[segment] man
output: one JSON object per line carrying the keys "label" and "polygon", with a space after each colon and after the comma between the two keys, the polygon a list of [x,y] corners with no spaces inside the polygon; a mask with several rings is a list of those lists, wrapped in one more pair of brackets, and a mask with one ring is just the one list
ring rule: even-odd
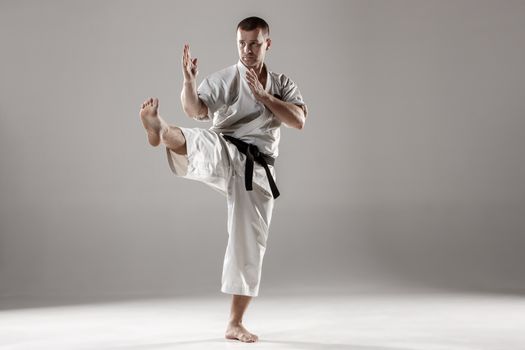
{"label": "man", "polygon": [[158,113],[158,99],[151,98],[142,104],[140,115],[151,145],[156,146],[161,143],[165,145],[170,169],[178,176],[202,182],[226,196],[228,207],[228,243],[224,260],[221,291],[233,295],[230,318],[225,335],[226,339],[237,339],[244,342],[258,341],[258,336],[247,331],[242,324],[243,315],[251,299],[258,295],[263,261],[274,203],[279,193],[274,181],[275,177],[274,161],[278,154],[281,124],[298,129],[303,129],[307,112],[307,108],[295,83],[283,74],[272,73],[264,62],[265,56],[271,45],[268,25],[262,18],[250,17],[241,21],[237,27],[237,38],[239,61],[235,64],[210,75],[196,88],[197,58],[191,58],[189,44],[184,46],[182,60],[184,82],[181,94],[181,100],[185,114],[196,120],[213,122],[211,129],[177,127],[166,123]]}

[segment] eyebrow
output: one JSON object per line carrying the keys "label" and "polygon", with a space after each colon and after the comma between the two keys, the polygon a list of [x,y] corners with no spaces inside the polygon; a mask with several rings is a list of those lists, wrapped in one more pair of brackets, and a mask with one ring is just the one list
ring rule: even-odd
{"label": "eyebrow", "polygon": [[[254,42],[258,42],[258,40],[249,40],[247,41]],[[239,42],[244,41],[246,40],[241,40],[243,39],[239,40]]]}

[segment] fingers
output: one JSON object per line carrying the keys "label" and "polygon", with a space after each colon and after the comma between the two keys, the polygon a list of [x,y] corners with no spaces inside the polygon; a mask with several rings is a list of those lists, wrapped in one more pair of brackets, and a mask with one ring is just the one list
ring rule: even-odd
{"label": "fingers", "polygon": [[257,84],[258,80],[256,76],[255,76],[253,72],[247,71],[246,78],[249,83],[255,87]]}
{"label": "fingers", "polygon": [[189,45],[187,44],[185,44],[183,48],[182,63],[184,68],[186,68],[188,66],[189,56]]}
{"label": "fingers", "polygon": [[247,80],[251,80],[252,78],[251,72],[248,70],[246,71],[246,75],[245,75]]}
{"label": "fingers", "polygon": [[253,82],[257,82],[258,80],[257,74],[255,72],[253,68],[251,68],[246,71],[246,75],[247,79],[253,81]]}
{"label": "fingers", "polygon": [[194,75],[198,74],[197,73],[197,58],[191,58],[190,47],[189,49],[189,44],[185,44],[183,48],[183,53],[181,61],[183,68],[184,71]]}
{"label": "fingers", "polygon": [[197,58],[194,58],[192,61],[192,66],[191,68],[194,74],[197,75],[198,71],[197,64]]}
{"label": "fingers", "polygon": [[249,78],[247,76],[247,82],[250,86],[254,86],[254,82]]}
{"label": "fingers", "polygon": [[250,89],[253,91],[255,90],[256,86],[255,82],[254,82],[253,78],[247,75],[246,78],[248,84]]}
{"label": "fingers", "polygon": [[191,62],[191,55],[190,51],[189,44],[185,44],[184,49],[184,55],[186,64],[188,64],[188,62]]}

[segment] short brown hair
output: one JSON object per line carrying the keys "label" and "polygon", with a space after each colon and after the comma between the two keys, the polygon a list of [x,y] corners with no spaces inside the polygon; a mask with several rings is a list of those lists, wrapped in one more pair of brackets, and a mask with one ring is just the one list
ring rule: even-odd
{"label": "short brown hair", "polygon": [[251,31],[256,29],[259,28],[263,31],[263,33],[269,36],[270,32],[269,26],[267,22],[263,19],[259,17],[253,16],[252,17],[248,17],[244,19],[238,24],[237,29],[238,30],[239,28],[246,31]]}

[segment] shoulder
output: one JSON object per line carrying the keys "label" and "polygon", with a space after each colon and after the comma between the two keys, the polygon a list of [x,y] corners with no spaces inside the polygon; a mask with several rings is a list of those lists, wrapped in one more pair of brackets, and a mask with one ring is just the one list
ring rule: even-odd
{"label": "shoulder", "polygon": [[271,72],[272,76],[272,80],[274,85],[274,90],[278,98],[285,102],[289,102],[301,106],[305,104],[300,90],[294,81],[287,74]]}
{"label": "shoulder", "polygon": [[211,81],[228,81],[232,79],[236,76],[237,70],[236,65],[231,65],[208,75],[206,78],[207,79]]}
{"label": "shoulder", "polygon": [[296,84],[290,77],[289,75],[282,73],[270,72],[271,77],[272,75],[272,80],[276,85],[276,87],[280,90],[287,88],[294,87]]}
{"label": "shoulder", "polygon": [[237,75],[237,70],[235,65],[229,66],[206,76],[201,82],[198,88],[198,92],[203,93],[207,93],[213,91],[219,93],[224,91],[228,91],[234,83],[235,79]]}

